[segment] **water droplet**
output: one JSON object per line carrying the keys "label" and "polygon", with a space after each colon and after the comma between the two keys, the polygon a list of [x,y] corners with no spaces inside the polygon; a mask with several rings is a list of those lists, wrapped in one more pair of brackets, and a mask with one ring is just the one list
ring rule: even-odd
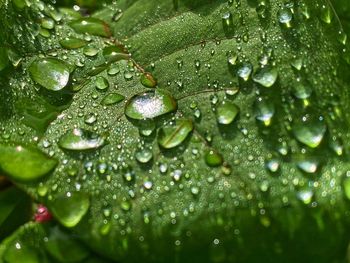
{"label": "water droplet", "polygon": [[108,68],[108,64],[104,64],[106,63],[99,65],[98,66],[94,66],[91,71],[88,72],[88,75],[91,76],[95,76],[102,72]]}
{"label": "water droplet", "polygon": [[123,48],[116,46],[108,46],[103,49],[103,55],[107,62],[110,63],[116,62],[122,60],[127,60],[129,59],[129,55],[124,52]]}
{"label": "water droplet", "polygon": [[299,83],[295,85],[293,89],[293,95],[297,98],[302,100],[306,100],[307,99],[311,96],[312,92],[312,90],[310,86],[309,85],[305,85],[301,83]]}
{"label": "water droplet", "polygon": [[275,113],[275,107],[272,101],[271,101],[266,98],[259,97],[255,103],[255,109],[256,119],[264,123],[266,125],[264,126],[269,126],[271,124],[271,120]]}
{"label": "water droplet", "polygon": [[205,157],[205,161],[208,166],[212,167],[216,167],[220,166],[223,162],[223,158],[222,155],[217,152],[213,150],[210,150],[206,152]]}
{"label": "water droplet", "polygon": [[153,154],[151,150],[149,149],[142,149],[138,150],[135,154],[135,157],[137,161],[144,164],[149,162],[153,158]]}
{"label": "water droplet", "polygon": [[124,96],[118,93],[111,93],[107,95],[102,99],[101,104],[107,106],[113,105],[122,102],[125,98]]}
{"label": "water droplet", "polygon": [[142,94],[136,95],[131,98],[127,103],[125,108],[125,112],[126,116],[132,119],[141,120],[150,119],[175,111],[177,108],[177,103],[175,99],[171,95],[164,91],[158,90],[154,91],[149,91]]}
{"label": "water droplet", "polygon": [[275,173],[279,170],[280,164],[278,160],[275,159],[271,159],[273,160],[269,160],[266,164],[266,167],[270,172]]}
{"label": "water droplet", "polygon": [[251,74],[253,70],[253,67],[251,63],[246,62],[241,64],[240,65],[237,71],[237,73],[238,77],[242,78],[244,81],[248,81]]}
{"label": "water droplet", "polygon": [[93,35],[105,37],[110,37],[111,35],[111,31],[108,24],[101,20],[96,18],[89,17],[86,17],[70,22],[69,25],[72,28],[78,33],[82,34],[87,33]]}
{"label": "water droplet", "polygon": [[278,19],[281,24],[288,28],[292,27],[293,14],[289,8],[281,8],[278,13]]}
{"label": "water droplet", "polygon": [[90,204],[89,198],[87,194],[79,192],[67,192],[65,195],[59,196],[54,199],[49,205],[53,214],[58,221],[64,226],[69,228],[74,227],[80,222],[83,217],[87,212],[89,208]]}
{"label": "water droplet", "polygon": [[67,86],[69,80],[70,74],[69,68],[67,64],[60,60],[53,58],[42,58],[44,59],[39,59],[35,61],[29,66],[28,70],[33,80],[40,85],[45,88],[52,91],[58,91],[62,89]]}
{"label": "water droplet", "polygon": [[35,148],[18,145],[11,146],[9,145],[0,145],[0,167],[2,172],[3,172],[14,180],[19,181],[27,182],[28,181],[34,181],[39,179],[51,172],[55,168],[58,163],[56,160],[51,158],[37,149]]}
{"label": "water droplet", "polygon": [[294,135],[298,141],[312,148],[315,148],[319,146],[322,141],[323,138],[327,129],[323,117],[318,117],[308,114],[307,114],[301,118],[297,119],[293,124],[292,130]]}
{"label": "water droplet", "polygon": [[301,58],[296,58],[292,60],[291,65],[294,68],[299,71],[302,69],[303,65],[303,59]]}
{"label": "water droplet", "polygon": [[131,208],[131,203],[128,201],[122,201],[121,204],[121,209],[125,211],[129,211]]}
{"label": "water droplet", "polygon": [[256,11],[259,17],[263,19],[267,18],[268,10],[267,6],[265,2],[266,1],[260,1],[257,7],[256,6]]}
{"label": "water droplet", "polygon": [[75,49],[83,47],[87,44],[85,40],[73,37],[67,37],[59,42],[62,47],[68,49]]}
{"label": "water droplet", "polygon": [[194,187],[191,187],[191,193],[196,196],[197,195],[199,194],[200,190],[200,188],[196,186],[192,186]]}
{"label": "water droplet", "polygon": [[335,154],[339,156],[343,155],[344,151],[344,147],[342,141],[337,138],[338,137],[333,137],[330,141],[329,146],[330,144],[330,148],[334,151]]}
{"label": "water droplet", "polygon": [[157,81],[153,76],[151,73],[147,73],[147,72],[141,75],[140,81],[142,85],[149,88],[153,88],[156,87],[157,83]]}
{"label": "water droplet", "polygon": [[97,89],[103,91],[107,90],[109,87],[109,83],[107,79],[104,77],[100,76],[96,78],[95,84]]}
{"label": "water droplet", "polygon": [[148,137],[149,136],[155,131],[156,127],[155,122],[152,120],[147,120],[140,122],[138,126],[139,128],[139,133],[144,136]]}
{"label": "water droplet", "polygon": [[303,203],[307,205],[311,203],[312,201],[312,197],[313,199],[314,194],[312,190],[313,189],[308,188],[304,188],[304,189],[298,191],[297,194],[298,199],[302,201]]}
{"label": "water droplet", "polygon": [[333,12],[330,7],[326,6],[322,6],[321,13],[321,19],[324,23],[329,24],[332,22],[333,18]]}
{"label": "water droplet", "polygon": [[46,29],[50,30],[54,28],[55,26],[55,21],[53,19],[49,18],[44,18],[41,22],[41,26]]}
{"label": "water droplet", "polygon": [[227,125],[232,123],[235,119],[239,113],[240,110],[238,106],[235,104],[229,102],[225,102],[217,107],[216,110],[216,114],[217,122],[220,124]]}
{"label": "water droplet", "polygon": [[302,161],[298,161],[297,165],[299,169],[306,173],[307,173],[311,174],[316,172],[318,168],[318,162],[315,160],[300,160]]}
{"label": "water droplet", "polygon": [[90,125],[94,124],[97,120],[97,118],[95,114],[93,113],[89,113],[91,114],[87,114],[84,119],[84,122],[89,125]]}
{"label": "water droplet", "polygon": [[83,51],[84,55],[88,56],[89,57],[93,57],[97,55],[99,51],[97,48],[89,46],[85,46]]}
{"label": "water droplet", "polygon": [[223,14],[222,17],[223,25],[225,29],[227,28],[231,28],[233,25],[233,18],[231,13],[229,12],[227,12]]}
{"label": "water droplet", "polygon": [[278,72],[276,68],[268,66],[256,70],[258,71],[254,74],[253,79],[256,83],[258,83],[263,86],[268,88],[269,87],[273,86],[276,81],[278,76]]}
{"label": "water droplet", "polygon": [[158,141],[159,145],[166,149],[168,149],[176,147],[185,141],[185,140],[192,131],[193,129],[193,124],[191,120],[185,119],[178,119],[174,125],[170,125],[164,126],[159,130],[158,137]]}
{"label": "water droplet", "polygon": [[76,128],[70,131],[69,131],[59,139],[59,146],[64,149],[68,150],[77,151],[96,149],[102,147],[105,143],[105,139],[96,134],[89,131],[82,129]]}
{"label": "water droplet", "polygon": [[112,65],[108,70],[108,72],[107,73],[111,76],[117,75],[120,71],[120,69],[118,65]]}

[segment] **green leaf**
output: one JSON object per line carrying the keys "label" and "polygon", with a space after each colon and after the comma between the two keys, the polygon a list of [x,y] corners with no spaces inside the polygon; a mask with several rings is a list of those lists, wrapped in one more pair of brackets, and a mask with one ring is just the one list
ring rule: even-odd
{"label": "green leaf", "polygon": [[100,257],[96,257],[73,235],[68,232],[66,232],[59,226],[52,224],[47,224],[27,223],[21,227],[9,237],[0,244],[0,254],[1,262],[11,263],[22,262],[39,263],[44,263],[48,262],[53,263],[69,263],[94,262],[105,263],[106,261]]}
{"label": "green leaf", "polygon": [[[122,0],[108,6],[91,17],[72,20],[72,16],[65,17],[54,27],[44,46],[31,53],[22,51],[22,65],[8,75],[1,93],[3,100],[0,144],[5,148],[13,141],[33,144],[59,161],[57,168],[48,176],[35,183],[18,185],[48,206],[61,224],[69,228],[92,249],[114,261],[127,262],[216,262],[338,262],[344,259],[349,238],[348,200],[346,176],[350,167],[348,160],[349,142],[349,107],[347,50],[339,37],[341,27],[328,1],[316,0],[291,2],[243,0],[238,3],[230,1],[141,0],[133,1]],[[52,93],[38,87],[28,72],[31,62],[51,57],[77,67],[70,71],[70,81],[65,88]],[[58,111],[53,120],[42,126],[43,132],[29,124],[31,119],[25,114],[28,100],[35,101],[41,113],[41,107],[52,109],[47,104]],[[91,43],[83,48],[61,50],[59,44],[63,35],[87,40]],[[116,94],[115,88],[120,96],[107,106],[103,101]],[[109,58],[111,53],[128,54],[122,60]],[[151,74],[157,84],[145,81],[145,74]],[[48,191],[39,191],[44,184]]]}
{"label": "green leaf", "polygon": [[0,238],[1,240],[11,233],[19,226],[26,222],[29,218],[31,209],[31,205],[30,198],[22,191],[14,187],[10,187],[0,191]]}

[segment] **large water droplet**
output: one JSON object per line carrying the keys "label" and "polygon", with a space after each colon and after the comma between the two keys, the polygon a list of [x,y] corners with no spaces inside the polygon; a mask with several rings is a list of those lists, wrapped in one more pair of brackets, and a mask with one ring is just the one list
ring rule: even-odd
{"label": "large water droplet", "polygon": [[85,40],[73,37],[68,37],[60,41],[60,45],[64,48],[69,49],[75,49],[83,47],[88,43]]}
{"label": "large water droplet", "polygon": [[96,87],[97,89],[103,91],[107,90],[109,88],[109,84],[108,80],[104,77],[102,76],[100,76],[96,78],[96,83],[95,81]]}
{"label": "large water droplet", "polygon": [[266,98],[259,97],[255,103],[255,109],[256,119],[262,122],[267,126],[269,126],[271,122],[271,120],[275,113],[275,107],[272,101],[270,101]]}
{"label": "large water droplet", "polygon": [[249,78],[253,70],[253,67],[251,63],[247,62],[240,64],[239,69],[238,67],[237,73],[238,77],[242,78],[244,81],[248,81]]}
{"label": "large water droplet", "polygon": [[101,102],[102,105],[106,105],[107,106],[116,104],[122,102],[125,98],[124,96],[118,93],[110,93],[103,98]]}
{"label": "large water droplet", "polygon": [[316,172],[318,168],[319,162],[315,160],[305,160],[307,159],[299,161],[297,163],[298,168],[304,172],[307,173],[311,174]]}
{"label": "large water droplet", "polygon": [[18,145],[13,146],[5,145],[0,145],[0,170],[13,179],[19,181],[32,181],[37,180],[41,178],[46,175],[54,169],[58,163],[56,160],[49,157],[45,154],[35,148]]}
{"label": "large water droplet", "polygon": [[148,73],[143,73],[141,76],[140,81],[142,85],[149,88],[153,88],[156,87],[157,83],[157,81],[153,76],[152,74]]}
{"label": "large water droplet", "polygon": [[186,139],[193,129],[193,124],[191,120],[185,119],[179,119],[181,120],[177,120],[175,124],[162,127],[159,131],[158,138],[158,142],[163,148],[168,149],[176,147],[182,143]]}
{"label": "large water droplet", "polygon": [[95,35],[105,37],[110,37],[111,35],[111,31],[108,24],[103,21],[99,19],[90,17],[85,17],[87,18],[82,18],[71,22],[69,25],[71,27],[78,33],[83,33],[81,34],[87,33],[93,35]]}
{"label": "large water droplet", "polygon": [[225,102],[217,107],[216,111],[217,123],[225,125],[230,124],[234,121],[238,114],[240,110],[238,106],[235,104],[229,102]]}
{"label": "large water droplet", "polygon": [[59,146],[64,149],[68,150],[77,151],[96,149],[101,147],[103,146],[105,142],[105,138],[98,135],[92,132],[82,129],[76,128],[70,131],[69,131],[59,139]]}
{"label": "large water droplet", "polygon": [[278,13],[278,19],[281,24],[288,28],[292,27],[293,14],[289,8],[281,8]]}
{"label": "large water droplet", "polygon": [[217,152],[213,150],[209,150],[205,155],[205,161],[207,165],[211,167],[215,167],[219,166],[223,163],[223,159],[222,155]]}
{"label": "large water droplet", "polygon": [[132,119],[140,120],[151,119],[165,114],[171,112],[175,111],[177,108],[177,103],[175,99],[171,95],[164,91],[158,90],[156,91],[149,91],[142,94],[136,95],[131,98],[126,105],[125,112],[126,116]]}
{"label": "large water droplet", "polygon": [[64,226],[70,228],[76,226],[87,212],[89,208],[90,204],[89,198],[87,194],[79,192],[67,192],[65,195],[57,197],[50,203],[50,207],[53,214],[58,221]]}
{"label": "large water droplet", "polygon": [[44,58],[36,60],[29,66],[28,70],[30,74],[32,79],[43,87],[49,90],[54,91],[58,91],[62,89],[67,86],[69,80],[70,74],[69,68],[67,64],[60,60],[53,58]]}
{"label": "large water droplet", "polygon": [[258,83],[265,87],[271,87],[276,81],[278,76],[278,72],[276,68],[268,66],[256,70],[258,71],[253,75],[253,80]]}
{"label": "large water droplet", "polygon": [[125,60],[129,59],[129,54],[126,54],[123,49],[123,48],[116,46],[108,46],[103,49],[103,55],[108,62],[110,63],[115,62],[121,60]]}
{"label": "large water droplet", "polygon": [[149,162],[153,158],[153,154],[151,150],[149,149],[142,149],[138,150],[135,154],[135,157],[137,161],[144,164]]}
{"label": "large water droplet", "polygon": [[308,188],[305,188],[297,192],[297,198],[302,201],[305,205],[307,205],[311,203],[314,195],[314,191],[313,193],[312,189]]}
{"label": "large water droplet", "polygon": [[298,141],[312,148],[314,148],[318,147],[322,140],[327,129],[323,117],[318,117],[307,114],[301,118],[297,119],[293,124],[292,130],[294,135]]}

